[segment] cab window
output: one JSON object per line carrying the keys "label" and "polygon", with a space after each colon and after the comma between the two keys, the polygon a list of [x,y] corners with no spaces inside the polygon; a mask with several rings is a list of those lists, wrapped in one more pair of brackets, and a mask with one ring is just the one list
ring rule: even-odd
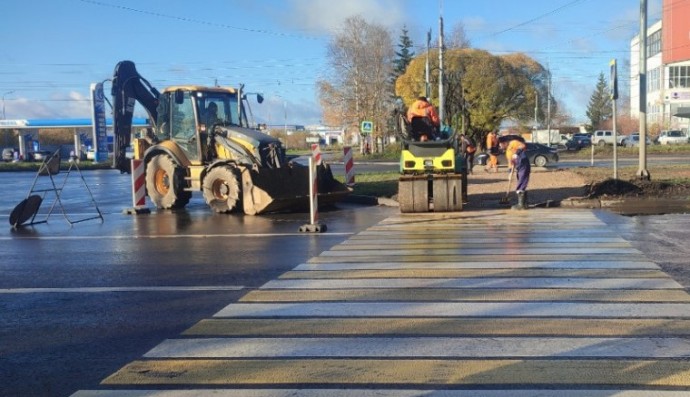
{"label": "cab window", "polygon": [[179,104],[177,100],[173,102],[171,108],[172,130],[172,139],[188,140],[187,141],[193,138],[195,134],[195,120],[192,102],[190,99],[189,92],[184,92],[183,100]]}

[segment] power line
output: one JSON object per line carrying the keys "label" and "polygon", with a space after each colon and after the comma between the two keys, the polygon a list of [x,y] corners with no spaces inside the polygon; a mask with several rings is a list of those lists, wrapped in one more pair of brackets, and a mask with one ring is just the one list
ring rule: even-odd
{"label": "power line", "polygon": [[156,17],[180,21],[182,22],[199,24],[248,32],[264,34],[276,36],[301,38],[311,40],[319,40],[321,38],[303,35],[278,32],[266,30],[246,28],[234,26],[222,23],[219,23],[196,19],[165,14],[159,12],[147,11],[124,6],[106,3],[94,0],[79,0],[85,3],[105,7],[116,8],[116,9],[148,15]]}
{"label": "power line", "polygon": [[[562,6],[533,18],[518,24],[497,32],[490,34],[486,37],[493,37],[510,31],[526,25],[530,24],[548,16],[552,15],[561,11],[576,4],[587,0],[574,0]],[[481,37],[478,39],[483,39],[485,37]]]}

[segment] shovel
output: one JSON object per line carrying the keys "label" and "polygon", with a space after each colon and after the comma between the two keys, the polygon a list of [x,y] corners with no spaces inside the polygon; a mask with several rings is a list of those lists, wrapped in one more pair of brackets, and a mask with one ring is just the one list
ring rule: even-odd
{"label": "shovel", "polygon": [[499,204],[509,204],[509,197],[512,181],[513,174],[515,166],[510,171],[509,175],[508,184],[507,188],[506,195],[499,200]]}

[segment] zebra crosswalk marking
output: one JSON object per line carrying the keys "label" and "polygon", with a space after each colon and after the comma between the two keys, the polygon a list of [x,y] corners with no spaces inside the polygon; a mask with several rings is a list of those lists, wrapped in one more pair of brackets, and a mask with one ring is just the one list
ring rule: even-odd
{"label": "zebra crosswalk marking", "polygon": [[470,213],[393,216],[256,289],[185,331],[180,337],[165,341],[102,381],[104,390],[80,391],[74,397],[92,397],[108,391],[114,397],[160,396],[181,397],[210,388],[219,396],[283,397],[293,395],[336,397],[355,396],[491,396],[601,397],[612,395],[629,397],[652,396],[675,397],[690,393],[690,295],[655,264],[619,236],[613,234],[591,211],[532,210],[521,213],[497,211]]}

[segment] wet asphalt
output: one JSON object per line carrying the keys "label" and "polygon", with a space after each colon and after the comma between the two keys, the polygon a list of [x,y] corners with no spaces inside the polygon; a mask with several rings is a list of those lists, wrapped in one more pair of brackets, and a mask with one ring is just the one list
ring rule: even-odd
{"label": "wet asphalt", "polygon": [[[0,262],[0,396],[66,396],[79,389],[95,387],[103,378],[165,339],[178,334],[202,318],[207,317],[255,288],[384,218],[397,209],[345,204],[319,213],[320,221],[327,226],[327,233],[299,233],[299,227],[310,222],[308,213],[255,216],[216,214],[211,212],[200,197],[194,197],[185,210],[156,212],[146,215],[123,215],[122,210],[132,207],[130,176],[107,170],[85,171],[80,174],[74,170],[68,175],[64,171],[52,178],[61,192],[62,205],[58,204],[49,212],[56,196],[49,178],[41,176],[34,187],[35,174],[28,172],[0,173],[0,179],[5,187],[0,206]],[[34,222],[47,221],[14,229],[9,224],[9,214],[32,191],[45,197]]]}
{"label": "wet asphalt", "polygon": [[[48,192],[36,220],[49,220],[45,223],[13,229],[8,222],[10,212],[28,194],[34,179],[34,173],[1,173],[0,179],[5,187],[0,203],[0,219],[6,226],[0,229],[0,371],[1,396],[65,396],[81,389],[96,388],[101,380],[167,338],[176,336],[203,318],[209,317],[241,296],[389,216],[398,212],[397,208],[344,204],[319,214],[329,231],[321,234],[298,233],[298,228],[308,222],[308,213],[255,216],[213,214],[197,196],[185,210],[144,215],[123,215],[122,210],[131,207],[131,179],[114,171],[100,170],[80,173],[58,174],[54,179],[61,191],[62,202],[47,216],[52,192]],[[627,217],[596,210],[594,214],[660,266],[688,290],[690,279],[688,268],[690,253],[690,214]],[[41,176],[35,189],[51,188]]]}

